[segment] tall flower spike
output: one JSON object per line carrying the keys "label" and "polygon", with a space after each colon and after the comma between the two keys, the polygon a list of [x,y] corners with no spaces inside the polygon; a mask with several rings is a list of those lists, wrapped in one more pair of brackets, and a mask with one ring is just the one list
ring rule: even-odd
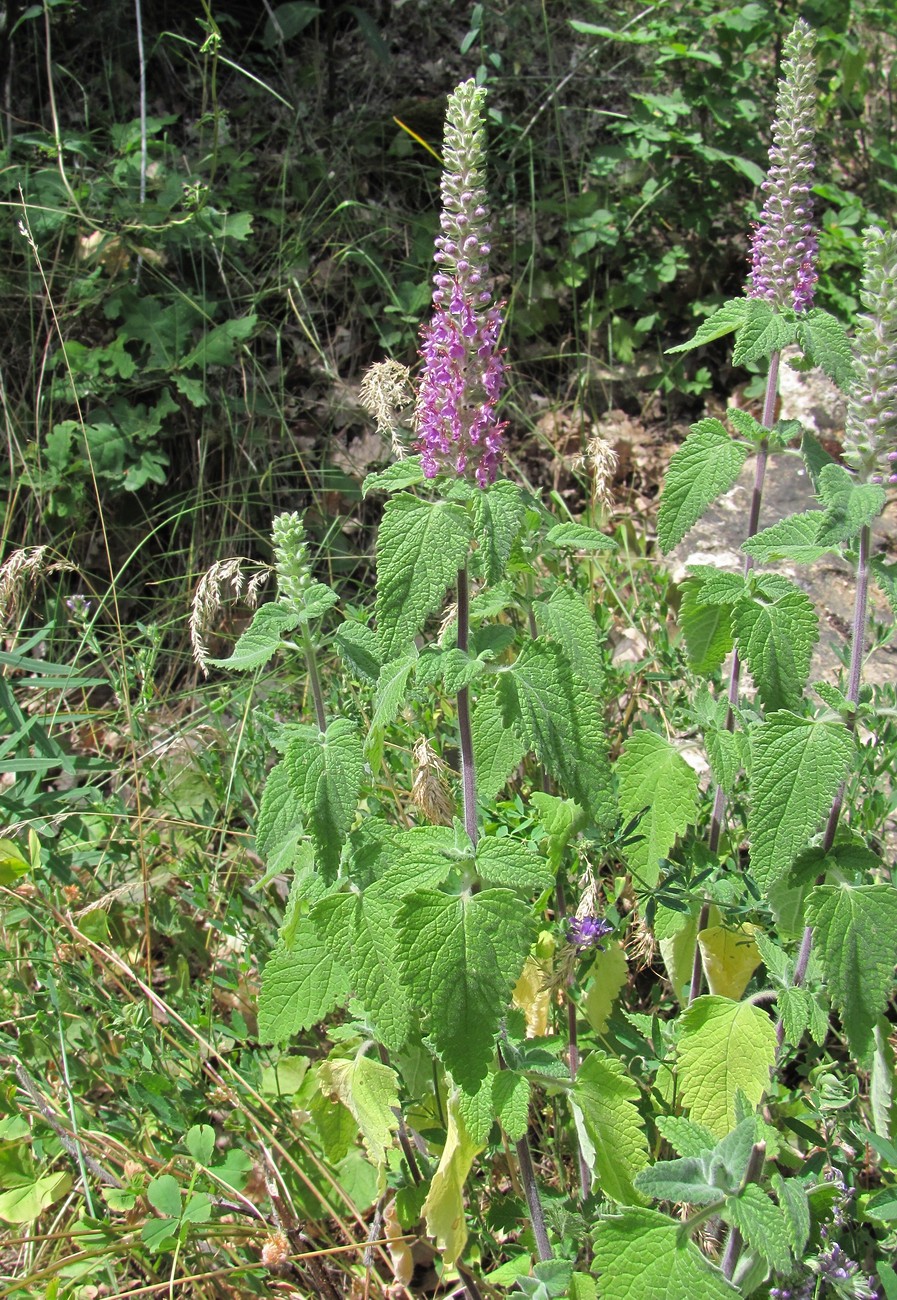
{"label": "tall flower spike", "polygon": [[493,305],[488,265],[490,228],[483,183],[485,132],[483,108],[486,92],[471,80],[459,85],[449,98],[444,141],[444,169],[441,185],[442,200],[441,233],[436,240],[433,315],[422,331],[422,356],[425,364],[413,420],[425,477],[432,478],[442,471],[474,478],[483,487],[495,480],[502,447],[503,425],[496,420],[496,407],[505,380],[499,339],[503,321],[499,307]]}
{"label": "tall flower spike", "polygon": [[815,267],[817,241],[812,218],[813,204],[811,190],[814,161],[815,75],[815,33],[804,20],[798,19],[784,46],[783,77],[779,84],[767,178],[761,187],[766,196],[759,223],[752,237],[748,297],[764,299],[780,309],[804,310],[811,306],[817,278]]}
{"label": "tall flower spike", "polygon": [[897,483],[897,234],[871,226],[864,234],[864,267],[860,297],[866,312],[859,316],[854,343],[854,354],[857,378],[849,396],[844,445],[844,459],[862,478],[881,483],[886,476],[891,483]]}
{"label": "tall flower spike", "polygon": [[272,543],[274,552],[279,602],[300,609],[304,609],[306,589],[313,584],[302,514],[284,512],[273,519],[272,526]]}

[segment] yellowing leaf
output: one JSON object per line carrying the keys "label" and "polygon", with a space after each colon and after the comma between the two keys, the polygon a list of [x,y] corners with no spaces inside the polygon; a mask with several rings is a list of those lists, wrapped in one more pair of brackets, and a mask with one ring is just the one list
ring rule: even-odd
{"label": "yellowing leaf", "polygon": [[608,945],[606,952],[597,952],[591,968],[592,982],[581,1003],[581,1008],[591,1028],[598,1034],[604,1033],[615,1001],[628,979],[628,967],[622,943]]}
{"label": "yellowing leaf", "polygon": [[474,1143],[467,1133],[459,1108],[457,1097],[451,1097],[448,1106],[448,1130],[446,1143],[423,1208],[423,1213],[429,1233],[436,1238],[437,1244],[443,1253],[444,1262],[448,1267],[461,1256],[468,1236],[464,1214],[464,1185],[475,1158],[482,1146]]}
{"label": "yellowing leaf", "polygon": [[542,961],[532,955],[527,957],[520,976],[514,988],[512,998],[514,1006],[523,1012],[526,1022],[526,1033],[528,1038],[548,1035],[551,994],[546,984],[551,971],[550,962]]}
{"label": "yellowing leaf", "polygon": [[705,929],[698,935],[703,961],[704,971],[711,994],[730,998],[736,1001],[740,999],[752,975],[761,962],[760,954],[752,935],[753,926],[744,925],[734,930],[719,926]]}
{"label": "yellowing leaf", "polygon": [[30,863],[13,841],[5,838],[0,838],[0,886],[7,887],[14,887],[18,879],[30,870]]}
{"label": "yellowing leaf", "polygon": [[352,1060],[330,1060],[322,1063],[319,1070],[319,1081],[322,1092],[343,1103],[353,1115],[360,1129],[365,1146],[372,1161],[380,1166],[386,1163],[386,1147],[391,1144],[391,1136],[399,1124],[391,1108],[399,1105],[396,1071],[365,1056],[359,1056]]}
{"label": "yellowing leaf", "polygon": [[678,1049],[679,1095],[692,1120],[704,1125],[719,1137],[725,1137],[734,1126],[736,1095],[740,1089],[754,1106],[760,1101],[769,1084],[769,1073],[775,1059],[776,1045],[775,1025],[767,1013],[751,1003],[738,1003],[719,996],[704,996],[695,1000],[682,1015],[683,1030]]}

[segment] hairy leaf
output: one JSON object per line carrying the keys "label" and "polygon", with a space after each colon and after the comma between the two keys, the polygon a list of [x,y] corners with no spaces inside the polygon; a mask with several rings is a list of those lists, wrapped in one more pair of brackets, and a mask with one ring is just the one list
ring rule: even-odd
{"label": "hairy leaf", "polygon": [[734,629],[736,641],[766,708],[771,710],[796,706],[808,677],[814,646],[818,637],[818,617],[810,598],[781,574],[761,574],[756,579],[757,597],[742,600],[734,609]]}
{"label": "hairy leaf", "polygon": [[527,1134],[529,1123],[529,1108],[531,1093],[530,1082],[522,1075],[510,1070],[498,1070],[492,1076],[492,1095],[494,1111],[508,1137],[513,1141],[518,1141]]}
{"label": "hairy leaf", "polygon": [[375,632],[361,623],[346,620],[335,634],[336,645],[345,666],[363,682],[373,684],[377,681],[382,665],[379,643]]}
{"label": "hairy leaf", "polygon": [[477,561],[487,582],[494,585],[504,576],[510,554],[524,521],[526,509],[519,487],[507,480],[499,480],[488,489],[477,494],[474,500],[474,531],[478,544]]}
{"label": "hairy leaf", "polygon": [[723,1199],[719,1188],[707,1182],[704,1159],[693,1156],[673,1160],[660,1161],[642,1170],[635,1179],[635,1185],[638,1191],[654,1200],[665,1200],[695,1204],[712,1204]]}
{"label": "hairy leaf", "polygon": [[495,798],[525,756],[527,747],[514,730],[505,725],[496,685],[479,693],[472,711],[471,724],[478,799],[487,804]]}
{"label": "hairy leaf", "polygon": [[616,549],[617,544],[614,540],[598,530],[578,523],[564,523],[553,526],[549,531],[545,540],[557,546],[573,548],[577,550],[588,551],[602,550],[607,551]]}
{"label": "hairy leaf", "polygon": [[797,341],[807,360],[814,366],[822,368],[838,387],[845,391],[851,387],[855,377],[854,361],[850,341],[843,325],[834,316],[819,308],[813,308],[798,315],[796,331]]}
{"label": "hairy leaf", "polygon": [[208,659],[209,664],[235,671],[247,671],[265,664],[283,644],[281,634],[296,628],[300,622],[300,615],[291,608],[278,602],[271,602],[257,609],[248,628],[240,636],[228,659]]}
{"label": "hairy leaf", "polygon": [[409,456],[392,463],[384,470],[367,475],[362,484],[362,496],[363,500],[372,491],[396,492],[425,482],[420,456]]}
{"label": "hairy leaf", "polygon": [[724,336],[739,328],[744,321],[747,314],[747,300],[743,297],[727,301],[699,326],[694,336],[688,341],[665,350],[670,354],[688,351]]}
{"label": "hairy leaf", "polygon": [[676,840],[695,817],[697,809],[698,779],[696,772],[686,763],[676,747],[657,734],[647,731],[635,731],[626,742],[616,767],[619,784],[619,802],[622,815],[626,820],[642,814],[637,831],[644,837],[626,849],[627,860],[639,883],[644,887],[653,888],[659,880],[661,859],[666,857]]}
{"label": "hairy leaf", "polygon": [[808,1241],[810,1230],[810,1213],[807,1192],[803,1183],[796,1177],[783,1178],[777,1171],[772,1174],[772,1185],[785,1216],[787,1234],[791,1250],[796,1257],[800,1257]]}
{"label": "hairy leaf", "polygon": [[318,1072],[319,1084],[323,1093],[340,1102],[351,1112],[361,1132],[365,1147],[372,1162],[381,1166],[386,1163],[387,1151],[399,1122],[392,1108],[398,1108],[398,1076],[394,1070],[367,1055],[359,1055],[351,1060],[330,1059],[321,1063]]}
{"label": "hairy leaf", "polygon": [[310,920],[304,919],[297,924],[292,947],[279,943],[263,968],[258,1008],[259,1038],[262,1043],[283,1042],[293,1035],[318,1023],[346,997],[350,988],[348,976]]}
{"label": "hairy leaf", "polygon": [[676,546],[715,500],[730,488],[737,479],[748,453],[748,448],[732,439],[721,422],[715,419],[706,419],[694,424],[685,442],[671,458],[663,489],[658,516],[658,536],[662,551],[666,554]]}
{"label": "hairy leaf", "polygon": [[862,528],[872,523],[879,515],[884,507],[887,497],[884,487],[880,484],[858,482],[855,476],[840,464],[823,466],[819,476],[819,493],[826,507],[818,536],[819,543],[835,545],[848,542],[857,536]]}
{"label": "hairy leaf", "polygon": [[499,837],[489,836],[480,839],[476,847],[475,868],[480,878],[489,884],[510,887],[526,894],[542,892],[553,884],[554,876],[544,860],[525,844],[508,836]]}
{"label": "hairy leaf", "polygon": [[377,772],[382,761],[384,740],[386,728],[394,722],[405,702],[408,679],[418,660],[416,648],[412,647],[412,651],[382,666],[379,674],[375,694],[375,706],[367,738],[364,743],[364,756],[369,763],[373,772]]}
{"label": "hairy leaf", "polygon": [[739,366],[769,356],[774,352],[780,351],[794,341],[796,328],[763,299],[749,299],[747,305],[746,319],[737,337],[732,359],[734,365]]}
{"label": "hairy leaf", "polygon": [[726,1221],[740,1230],[748,1247],[760,1255],[774,1271],[785,1274],[789,1273],[792,1263],[787,1212],[773,1202],[766,1192],[755,1183],[750,1183],[737,1195],[730,1196],[726,1200],[722,1215]]}
{"label": "hairy leaf", "polygon": [[600,692],[604,682],[605,670],[595,618],[580,594],[570,586],[559,586],[552,594],[549,600],[536,602],[534,612],[539,630],[560,644],[575,674],[595,693]]}
{"label": "hairy leaf", "polygon": [[706,1127],[684,1117],[676,1116],[659,1116],[656,1121],[657,1129],[681,1157],[700,1156],[714,1149],[717,1141],[716,1136]]}
{"label": "hairy leaf", "polygon": [[266,780],[261,800],[255,829],[257,850],[264,860],[269,870],[286,869],[292,861],[298,844],[304,833],[304,827],[291,786],[289,773],[285,762],[280,762],[271,771]]}
{"label": "hairy leaf", "polygon": [[734,1127],[736,1120],[736,1095],[740,1089],[754,1106],[758,1103],[769,1085],[769,1072],[775,1060],[776,1040],[774,1024],[766,1012],[751,1003],[737,1003],[721,997],[705,996],[697,998],[683,1013],[678,1053],[678,1072],[681,1100],[693,1120],[704,1125],[721,1138]]}
{"label": "hairy leaf", "polygon": [[743,543],[741,549],[763,564],[786,560],[796,563],[814,563],[825,554],[837,550],[837,546],[821,544],[818,539],[825,512],[814,510],[791,516],[756,534]]}
{"label": "hairy leaf", "polygon": [[325,879],[336,875],[343,843],[353,820],[363,773],[363,747],[354,722],[339,717],[331,723],[325,733],[320,733],[312,740],[300,736],[289,743],[284,760],[295,796],[314,841],[317,861]]}
{"label": "hairy leaf", "polygon": [[887,564],[881,555],[872,557],[871,566],[876,583],[887,599],[893,614],[897,618],[897,563]]}
{"label": "hairy leaf", "polygon": [[627,1076],[622,1062],[596,1051],[589,1054],[581,1064],[570,1095],[579,1111],[593,1150],[592,1173],[601,1194],[624,1205],[636,1203],[639,1199],[632,1180],[648,1163],[649,1151],[645,1128],[636,1105],[640,1097],[640,1090]]}
{"label": "hairy leaf", "polygon": [[679,620],[685,640],[689,664],[696,673],[710,676],[724,661],[734,645],[732,630],[732,613],[729,605],[718,603],[704,603],[702,595],[702,583],[694,580],[687,580],[682,584]]}
{"label": "hairy leaf", "polygon": [[601,1300],[656,1300],[660,1297],[686,1297],[690,1300],[734,1300],[740,1294],[707,1259],[683,1232],[681,1223],[651,1209],[625,1209],[620,1215],[598,1221],[595,1232],[594,1269],[598,1276],[598,1294]]}

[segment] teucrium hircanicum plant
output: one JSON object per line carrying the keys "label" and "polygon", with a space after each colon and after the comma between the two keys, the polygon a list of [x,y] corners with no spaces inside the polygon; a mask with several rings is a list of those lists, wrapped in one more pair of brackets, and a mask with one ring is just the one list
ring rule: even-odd
{"label": "teucrium hircanicum plant", "polygon": [[[492,1226],[463,1191],[472,1170],[482,1197],[506,1171],[520,1199],[520,1244],[539,1260],[514,1294],[636,1300],[768,1295],[793,1274],[825,1276],[835,1256],[818,1231],[839,1226],[823,1196],[823,1166],[781,1136],[777,1067],[829,1033],[833,1006],[860,1064],[876,1072],[877,1131],[886,1128],[888,1049],[883,1013],[897,955],[897,893],[846,802],[856,785],[857,725],[875,726],[873,701],[859,687],[871,575],[895,605],[894,573],[871,554],[894,443],[894,236],[870,231],[844,467],[803,430],[773,420],[780,354],[790,343],[849,388],[855,362],[843,327],[811,304],[814,247],[809,202],[814,106],[813,34],[799,21],[786,46],[768,185],[747,296],[725,305],[684,348],[733,331],[739,360],[770,360],[763,419],[739,411],[697,424],[671,464],[658,518],[661,547],[672,549],[755,454],[758,462],[740,574],[697,566],[684,586],[680,610],[691,696],[626,734],[614,765],[607,755],[607,616],[583,578],[614,544],[603,532],[575,522],[554,523],[537,497],[498,475],[503,430],[497,407],[505,369],[489,272],[489,220],[484,188],[485,92],[466,82],[449,99],[434,297],[411,420],[418,453],[367,479],[363,491],[387,494],[377,540],[374,616],[339,617],[337,593],[315,579],[301,517],[283,514],[273,525],[277,599],[258,610],[226,665],[258,669],[276,653],[296,659],[301,714],[275,730],[277,757],[262,794],[254,833],[269,878],[287,872],[292,884],[279,939],[263,971],[258,1017],[261,1040],[280,1044],[334,1019],[309,1073],[308,1121],[328,1162],[346,1155],[340,1132],[356,1133],[405,1229],[423,1221],[474,1300]],[[810,563],[839,552],[855,563],[858,594],[847,686],[809,682],[819,620],[809,596],[774,563]],[[821,508],[759,527],[767,454],[796,437]],[[661,994],[638,992],[614,929],[631,909],[643,952],[658,944],[680,1012],[660,1017]],[[364,398],[382,427],[397,430],[406,376],[381,364]],[[675,732],[680,724],[702,740],[713,781],[707,791]],[[590,1241],[597,1281],[573,1270],[588,1263]],[[684,1222],[663,1211],[674,1202],[687,1206]],[[732,654],[727,688],[717,675]]]}

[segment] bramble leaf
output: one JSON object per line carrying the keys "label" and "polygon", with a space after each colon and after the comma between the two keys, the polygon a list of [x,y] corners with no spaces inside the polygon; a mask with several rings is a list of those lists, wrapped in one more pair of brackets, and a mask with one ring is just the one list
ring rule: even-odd
{"label": "bramble leaf", "polygon": [[750,1003],[737,1003],[718,996],[702,996],[692,1002],[682,1015],[682,1033],[678,1049],[678,1072],[681,1100],[692,1120],[707,1127],[719,1137],[724,1137],[736,1124],[736,1094],[741,1090],[752,1105],[758,1104],[769,1084],[769,1072],[775,1060],[776,1042],[775,1026],[765,1011]]}
{"label": "bramble leaf", "polygon": [[300,622],[299,613],[276,601],[264,605],[256,610],[249,626],[241,635],[228,658],[224,659],[209,658],[208,663],[217,667],[223,667],[233,671],[247,671],[264,665],[283,644],[281,635],[296,628]]}
{"label": "bramble leaf", "polygon": [[740,1294],[707,1259],[683,1232],[681,1223],[651,1209],[625,1209],[619,1216],[599,1220],[596,1226],[593,1267],[598,1276],[598,1294],[601,1300],[656,1300],[660,1296],[686,1297],[690,1300],[734,1300]]}
{"label": "bramble leaf", "polygon": [[719,420],[705,419],[695,424],[684,443],[675,453],[670,462],[663,488],[658,516],[658,539],[665,555],[676,546],[715,500],[730,488],[737,479],[749,451],[746,446],[733,440]]}
{"label": "bramble leaf", "polygon": [[818,638],[818,618],[812,602],[808,596],[782,575],[765,573],[755,578],[756,596],[742,600],[735,608],[733,622],[736,641],[766,708],[771,710],[792,707],[798,703],[809,674],[813,648]]}
{"label": "bramble leaf", "polygon": [[328,727],[326,733],[318,733],[315,738],[297,737],[288,745],[284,760],[292,788],[314,842],[317,863],[324,877],[332,879],[336,873],[344,840],[353,820],[363,773],[363,746],[354,723],[345,718],[336,718]]}
{"label": "bramble leaf", "polygon": [[557,587],[548,600],[535,602],[534,612],[539,630],[560,644],[575,674],[595,693],[600,692],[605,676],[604,662],[599,642],[598,629],[594,616],[579,593],[571,587],[566,585]]}
{"label": "bramble leaf", "polygon": [[732,332],[741,326],[747,314],[747,299],[741,297],[725,303],[700,325],[692,338],[686,342],[667,349],[666,354],[672,354],[688,351],[707,343],[711,342]]}
{"label": "bramble leaf", "polygon": [[839,1013],[851,1048],[858,1057],[866,1059],[872,1047],[874,1027],[894,985],[894,967],[897,960],[897,888],[890,884],[855,886],[844,884],[816,886],[809,894],[806,905],[807,923],[813,927],[814,950],[822,965],[828,990]]}
{"label": "bramble leaf", "polygon": [[426,502],[404,493],[388,501],[381,521],[377,544],[377,587],[376,608],[379,643],[386,660],[394,659],[406,651],[428,616],[439,607],[449,586],[454,583],[468,556],[472,534],[470,519],[464,507],[450,502]]}
{"label": "bramble leaf", "polygon": [[750,804],[747,828],[750,845],[750,871],[758,886],[765,891],[786,874],[796,854],[804,849],[829,809],[854,753],[854,738],[841,722],[807,720],[785,710],[770,714],[765,723],[754,726],[750,731],[751,749]]}
{"label": "bramble leaf", "polygon": [[496,686],[480,692],[473,707],[471,723],[478,798],[482,803],[489,803],[494,799],[525,756],[527,748],[516,732],[505,724]]}
{"label": "bramble leaf", "polygon": [[346,997],[350,987],[347,974],[335,957],[330,947],[320,936],[310,920],[303,918],[298,922],[291,948],[280,942],[263,968],[258,1007],[259,1040],[264,1043],[282,1042],[293,1035],[318,1023]]}
{"label": "bramble leaf", "polygon": [[834,464],[822,467],[819,477],[819,493],[826,507],[818,536],[819,543],[835,545],[848,542],[857,536],[862,528],[870,524],[879,516],[887,500],[887,495],[882,485],[869,482],[862,483],[842,465]]}
{"label": "bramble leaf", "polygon": [[621,1061],[594,1050],[581,1064],[571,1091],[571,1098],[588,1135],[593,1176],[602,1195],[625,1205],[639,1202],[632,1179],[649,1161],[649,1150],[645,1128],[636,1105],[640,1097],[640,1090],[627,1076]]}
{"label": "bramble leaf", "polygon": [[411,1014],[406,993],[401,983],[396,958],[396,941],[391,907],[369,893],[351,892],[328,896],[316,904],[311,913],[312,922],[336,959],[347,973],[351,988],[365,1007],[382,1042],[389,1051],[396,1052],[403,1046],[411,1026]]}
{"label": "bramble leaf", "polygon": [[540,637],[525,644],[512,668],[499,677],[499,691],[505,721],[534,752],[546,769],[599,824],[613,817],[612,788],[599,705],[594,697],[572,672],[560,648]]}
{"label": "bramble leaf", "polygon": [[398,1077],[395,1070],[366,1055],[359,1055],[351,1060],[330,1059],[321,1063],[318,1072],[319,1087],[324,1094],[343,1103],[353,1116],[361,1132],[365,1147],[372,1162],[379,1165],[386,1164],[388,1146],[392,1144],[392,1134],[397,1130],[399,1121],[393,1111],[399,1105],[398,1090]]}
{"label": "bramble leaf", "polygon": [[477,1091],[492,1058],[494,1038],[535,934],[536,924],[529,907],[508,889],[494,889],[454,896],[424,889],[405,897],[398,915],[398,963],[410,998],[426,1017],[426,1029],[440,1059],[466,1093]]}
{"label": "bramble leaf", "polygon": [[676,747],[654,732],[636,731],[627,740],[616,766],[619,788],[618,798],[622,816],[627,820],[642,814],[637,831],[644,837],[625,849],[627,861],[641,886],[653,888],[659,880],[661,859],[666,857],[676,840],[695,817],[697,809],[698,774],[687,764]]}

